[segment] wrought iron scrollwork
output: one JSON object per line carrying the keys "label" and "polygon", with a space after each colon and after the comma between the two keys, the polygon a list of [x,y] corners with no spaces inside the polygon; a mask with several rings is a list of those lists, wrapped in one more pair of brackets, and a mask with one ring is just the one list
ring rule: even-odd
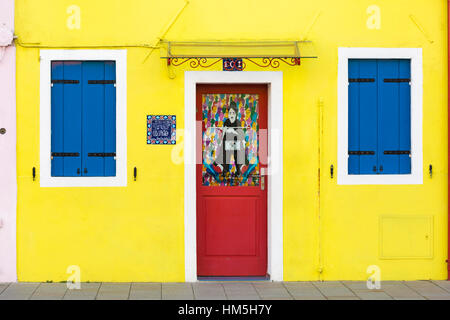
{"label": "wrought iron scrollwork", "polygon": [[220,59],[215,59],[212,63],[207,60],[209,59],[204,57],[202,58],[190,57],[188,58],[169,58],[167,62],[168,62],[168,65],[177,66],[179,66],[189,62],[189,66],[192,68],[202,67],[203,68],[208,68],[214,65],[223,59],[219,58]]}
{"label": "wrought iron scrollwork", "polygon": [[[289,58],[277,57],[250,58],[246,57],[242,57],[243,61],[243,69],[245,69],[247,65],[244,61],[249,61],[255,65],[264,68],[280,68],[281,62],[287,65],[292,66],[300,66],[300,58],[296,57]],[[208,68],[214,65],[223,60],[223,58],[192,57],[174,57],[167,59],[167,64],[177,67],[182,65],[188,63],[191,68]]]}
{"label": "wrought iron scrollwork", "polygon": [[261,63],[259,63],[252,58],[247,58],[245,59],[260,67],[267,68],[267,67],[278,68],[280,67],[280,62],[282,62],[290,66],[295,66],[300,65],[300,58],[285,58],[278,57],[274,58],[261,58]]}

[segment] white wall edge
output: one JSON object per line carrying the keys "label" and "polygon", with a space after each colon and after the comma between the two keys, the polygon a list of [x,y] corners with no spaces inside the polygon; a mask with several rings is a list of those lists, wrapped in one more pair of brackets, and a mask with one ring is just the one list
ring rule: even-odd
{"label": "white wall edge", "polygon": [[283,138],[283,73],[279,71],[275,72],[237,72],[215,71],[185,71],[185,141],[184,160],[185,178],[184,193],[185,237],[185,282],[198,282],[197,275],[196,217],[196,120],[195,116],[196,104],[196,84],[220,84],[268,84],[268,113],[269,119],[268,128],[270,136],[269,141],[269,161],[268,172],[270,176],[268,186],[268,270],[271,281],[283,281]]}

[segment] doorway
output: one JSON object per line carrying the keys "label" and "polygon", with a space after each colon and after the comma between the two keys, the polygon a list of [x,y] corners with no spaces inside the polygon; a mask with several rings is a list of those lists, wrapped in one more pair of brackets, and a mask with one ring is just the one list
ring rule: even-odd
{"label": "doorway", "polygon": [[267,85],[262,84],[222,85],[197,85],[196,112],[197,129],[197,149],[196,173],[197,201],[197,275],[204,277],[219,276],[264,277],[267,273],[267,152],[268,148],[267,111]]}
{"label": "doorway", "polygon": [[267,196],[267,272],[271,281],[283,281],[283,168],[283,72],[277,71],[258,71],[236,72],[214,71],[185,71],[185,92],[184,131],[180,131],[184,153],[184,240],[185,282],[195,282],[199,280],[197,270],[197,169],[196,165],[197,155],[197,136],[202,134],[201,122],[196,122],[197,96],[197,86],[205,84],[237,85],[262,84],[267,85],[267,99],[268,109],[267,113],[268,133],[268,155],[267,174],[270,178],[266,180]]}

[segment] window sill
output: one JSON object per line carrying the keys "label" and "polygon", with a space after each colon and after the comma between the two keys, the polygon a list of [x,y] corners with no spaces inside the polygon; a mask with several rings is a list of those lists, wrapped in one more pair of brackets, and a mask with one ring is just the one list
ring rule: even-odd
{"label": "window sill", "polygon": [[418,185],[423,184],[423,175],[416,173],[411,174],[390,174],[368,175],[358,175],[338,174],[337,180],[339,185]]}
{"label": "window sill", "polygon": [[115,176],[117,177],[45,177],[41,176],[40,183],[40,187],[126,187],[127,185],[126,173],[123,177]]}

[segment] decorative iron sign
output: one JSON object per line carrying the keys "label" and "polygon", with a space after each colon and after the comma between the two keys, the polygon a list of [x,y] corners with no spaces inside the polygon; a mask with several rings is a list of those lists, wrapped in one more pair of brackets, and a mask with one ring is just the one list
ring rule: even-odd
{"label": "decorative iron sign", "polygon": [[147,115],[147,144],[166,145],[176,145],[176,115]]}
{"label": "decorative iron sign", "polygon": [[242,58],[223,58],[223,71],[242,71],[244,66]]}

